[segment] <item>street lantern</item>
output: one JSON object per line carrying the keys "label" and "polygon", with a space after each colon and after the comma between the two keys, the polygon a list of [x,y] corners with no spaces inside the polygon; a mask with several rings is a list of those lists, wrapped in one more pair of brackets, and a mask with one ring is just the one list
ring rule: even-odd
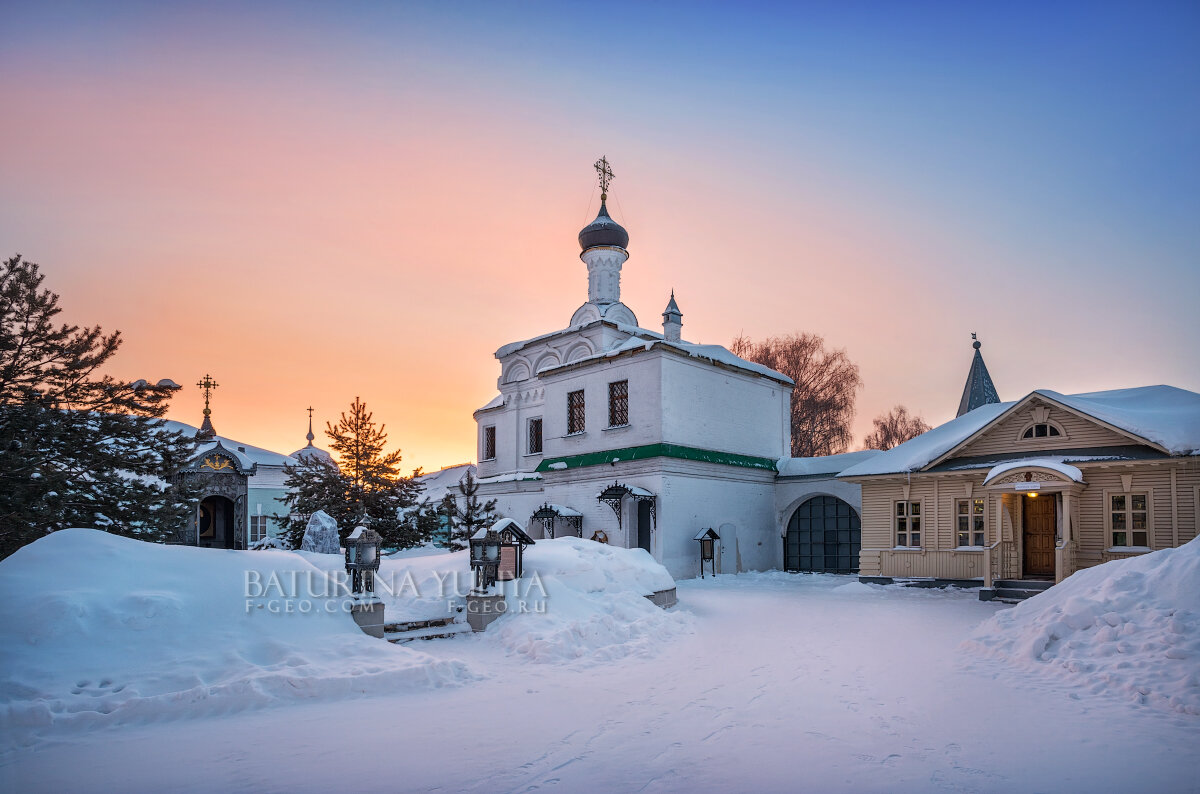
{"label": "street lantern", "polygon": [[500,557],[501,538],[496,532],[489,528],[481,528],[469,539],[470,551],[470,562],[474,575],[475,592],[484,593],[497,581],[497,577]]}
{"label": "street lantern", "polygon": [[352,593],[356,599],[365,593],[368,599],[374,599],[374,573],[380,568],[380,551],[382,544],[381,536],[369,528],[360,525],[347,537],[345,547],[345,567],[352,580]]}
{"label": "street lantern", "polygon": [[719,540],[719,535],[711,528],[701,530],[694,538],[700,545],[700,570],[702,578],[704,578],[704,564],[708,561],[712,573],[715,578],[715,541]]}

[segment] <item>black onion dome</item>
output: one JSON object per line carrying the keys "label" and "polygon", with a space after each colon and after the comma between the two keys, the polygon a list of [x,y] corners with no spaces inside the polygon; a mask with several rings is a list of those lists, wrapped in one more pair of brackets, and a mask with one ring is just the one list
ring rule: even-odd
{"label": "black onion dome", "polygon": [[597,218],[579,233],[578,240],[582,250],[603,246],[612,246],[627,249],[629,238],[627,231],[610,217],[607,211],[605,203],[603,201]]}

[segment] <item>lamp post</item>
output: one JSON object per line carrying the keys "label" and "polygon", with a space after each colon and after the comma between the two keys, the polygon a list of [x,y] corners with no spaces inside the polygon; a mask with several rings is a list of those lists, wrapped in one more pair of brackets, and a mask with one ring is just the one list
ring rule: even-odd
{"label": "lamp post", "polygon": [[474,575],[474,593],[480,595],[486,595],[491,587],[497,582],[500,554],[501,538],[496,532],[490,529],[480,529],[471,537],[469,542],[471,554],[470,562]]}
{"label": "lamp post", "polygon": [[347,537],[345,547],[345,566],[352,583],[352,598],[351,611],[356,623],[365,633],[381,638],[384,634],[384,605],[376,597],[374,591],[374,575],[380,566],[381,535],[361,524]]}
{"label": "lamp post", "polygon": [[715,577],[715,541],[719,540],[719,536],[711,527],[700,531],[694,538],[700,545],[700,570],[702,578],[704,578],[704,563],[708,562],[713,576]]}

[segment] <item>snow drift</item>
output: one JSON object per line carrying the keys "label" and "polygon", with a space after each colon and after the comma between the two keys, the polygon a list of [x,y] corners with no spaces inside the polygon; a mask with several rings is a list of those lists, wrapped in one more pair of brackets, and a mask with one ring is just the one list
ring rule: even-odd
{"label": "snow drift", "polygon": [[674,637],[691,630],[691,616],[657,607],[644,596],[676,587],[671,575],[644,550],[620,548],[572,537],[538,541],[526,549],[524,578],[504,584],[508,614],[493,623],[483,635],[487,641],[497,642],[507,651],[536,663],[559,663],[577,660],[602,661],[655,654]]}
{"label": "snow drift", "polygon": [[1200,714],[1200,562],[1200,539],[1195,539],[1181,547],[1157,551],[1133,558],[1114,561],[1077,572],[1046,592],[986,620],[964,644],[965,650],[1000,659],[1024,669],[1050,671],[1099,692],[1118,692],[1135,701],[1190,714]]}
{"label": "snow drift", "polygon": [[[0,726],[35,728],[72,721],[85,726],[222,712],[286,701],[331,697],[341,698],[459,684],[474,677],[462,663],[437,660],[427,654],[370,638],[356,627],[336,589],[320,592],[326,575],[298,554],[279,551],[230,551],[150,544],[83,528],[51,533],[0,563],[0,597],[5,615],[0,623],[0,709]],[[272,575],[293,598],[271,598],[278,593],[264,592],[262,598],[246,598],[272,581]],[[289,601],[297,611],[285,612]]]}

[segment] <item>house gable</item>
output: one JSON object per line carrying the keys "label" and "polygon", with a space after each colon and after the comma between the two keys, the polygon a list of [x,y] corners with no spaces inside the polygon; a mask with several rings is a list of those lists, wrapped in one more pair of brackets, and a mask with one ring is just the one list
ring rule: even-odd
{"label": "house gable", "polygon": [[1135,435],[1114,427],[1035,392],[1019,402],[994,421],[957,446],[930,463],[925,470],[955,458],[966,458],[1027,452],[1031,455],[1049,451],[1125,447],[1136,443],[1161,451],[1161,447]]}

